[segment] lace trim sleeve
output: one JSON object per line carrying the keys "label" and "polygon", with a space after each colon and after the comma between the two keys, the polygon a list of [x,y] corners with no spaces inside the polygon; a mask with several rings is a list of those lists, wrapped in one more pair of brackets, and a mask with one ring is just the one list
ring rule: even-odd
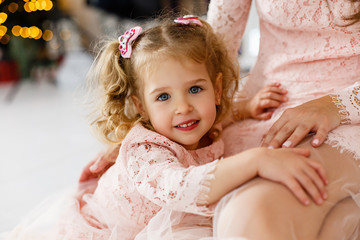
{"label": "lace trim sleeve", "polygon": [[251,0],[211,0],[208,11],[207,20],[213,28],[215,32],[219,34],[223,37],[230,55],[234,59],[236,59],[241,40],[244,32],[249,14],[251,5]]}
{"label": "lace trim sleeve", "polygon": [[332,97],[333,103],[338,107],[341,118],[341,124],[355,124],[360,123],[360,82],[358,82],[353,85],[338,92],[330,95]]}
{"label": "lace trim sleeve", "polygon": [[139,192],[149,200],[162,207],[166,207],[175,210],[204,215],[211,215],[214,213],[208,207],[201,204],[206,204],[206,200],[209,190],[210,184],[210,180],[214,178],[213,174],[217,160],[204,165],[184,167],[171,150],[165,147],[149,143],[130,148],[127,154],[127,170],[130,178]]}

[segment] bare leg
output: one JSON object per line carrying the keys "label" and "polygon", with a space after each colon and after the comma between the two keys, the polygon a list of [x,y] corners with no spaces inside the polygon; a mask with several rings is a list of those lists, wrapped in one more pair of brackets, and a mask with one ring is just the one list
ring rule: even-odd
{"label": "bare leg", "polygon": [[348,197],[335,205],[326,217],[323,226],[319,235],[319,240],[360,240],[360,209],[351,197]]}
{"label": "bare leg", "polygon": [[285,240],[296,239],[305,240],[318,239],[324,221],[335,205],[339,203],[344,199],[350,196],[351,193],[359,193],[360,189],[360,169],[354,159],[347,154],[342,154],[338,150],[327,145],[324,145],[319,148],[315,149],[311,147],[308,140],[299,146],[311,149],[311,158],[315,159],[323,163],[327,172],[327,176],[329,183],[327,187],[328,199],[320,206],[313,203],[308,206],[302,205],[285,186],[259,178],[253,180],[246,184],[237,191],[221,211],[216,226],[219,238],[240,236],[255,240],[259,239],[264,240],[268,239]]}

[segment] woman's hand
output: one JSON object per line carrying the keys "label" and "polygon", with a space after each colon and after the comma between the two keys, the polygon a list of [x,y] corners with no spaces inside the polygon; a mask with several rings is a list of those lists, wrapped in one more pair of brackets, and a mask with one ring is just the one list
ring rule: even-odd
{"label": "woman's hand", "polygon": [[329,95],[321,98],[310,101],[296,107],[285,110],[281,117],[277,120],[265,135],[262,146],[267,147],[276,148],[281,146],[284,147],[294,147],[309,133],[316,133],[311,142],[312,146],[317,147],[321,145],[325,140],[329,132],[340,125],[340,115],[336,106]]}
{"label": "woman's hand", "polygon": [[92,179],[97,179],[101,177],[107,170],[109,168],[114,164],[118,155],[119,147],[117,147],[107,152],[102,152],[97,155],[97,157],[87,164],[84,168],[79,179],[79,182],[84,182],[88,181]]}
{"label": "woman's hand", "polygon": [[258,174],[259,176],[284,185],[290,189],[290,190],[303,204],[308,205],[310,202],[307,193],[318,204],[322,204],[323,200],[327,198],[325,187],[327,181],[324,167],[318,162],[309,158],[310,152],[308,149],[298,149],[294,148],[290,149],[268,149],[264,148],[260,150],[263,151],[258,159]]}

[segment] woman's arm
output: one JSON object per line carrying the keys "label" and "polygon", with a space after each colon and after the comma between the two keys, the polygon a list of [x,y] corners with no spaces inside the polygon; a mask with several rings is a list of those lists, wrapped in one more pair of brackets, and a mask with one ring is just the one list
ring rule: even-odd
{"label": "woman's arm", "polygon": [[216,33],[223,37],[230,55],[234,60],[237,60],[238,50],[240,47],[241,40],[245,29],[250,10],[252,0],[211,0],[209,6],[207,17],[207,21],[212,27]]}
{"label": "woman's arm", "polygon": [[81,173],[79,180],[80,183],[99,178],[105,173],[108,168],[112,166],[115,162],[119,153],[119,151],[120,145],[113,147],[109,147],[106,151],[102,152],[101,152],[91,161],[84,167]]}
{"label": "woman's arm", "polygon": [[325,140],[329,132],[337,127],[341,124],[353,124],[360,123],[360,85],[358,81],[357,83],[334,94],[328,95],[305,103],[296,107],[285,110],[281,117],[275,122],[264,137],[263,146],[271,146],[275,148],[282,146],[283,147],[294,147],[309,133],[314,132],[315,134],[312,141],[312,145],[316,147],[320,146]]}

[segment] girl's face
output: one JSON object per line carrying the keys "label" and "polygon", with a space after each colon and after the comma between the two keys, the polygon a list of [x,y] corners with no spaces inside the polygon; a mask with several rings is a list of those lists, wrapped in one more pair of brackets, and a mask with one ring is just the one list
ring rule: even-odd
{"label": "girl's face", "polygon": [[197,149],[200,140],[210,129],[213,125],[216,117],[216,105],[220,103],[222,91],[222,86],[221,73],[218,77],[214,88],[204,63],[200,64],[193,61],[184,59],[164,58],[164,60],[159,62],[148,76],[144,79],[142,88],[143,92],[143,102],[134,96],[134,101],[138,110],[145,118],[149,119],[155,131],[182,145],[187,149]]}

